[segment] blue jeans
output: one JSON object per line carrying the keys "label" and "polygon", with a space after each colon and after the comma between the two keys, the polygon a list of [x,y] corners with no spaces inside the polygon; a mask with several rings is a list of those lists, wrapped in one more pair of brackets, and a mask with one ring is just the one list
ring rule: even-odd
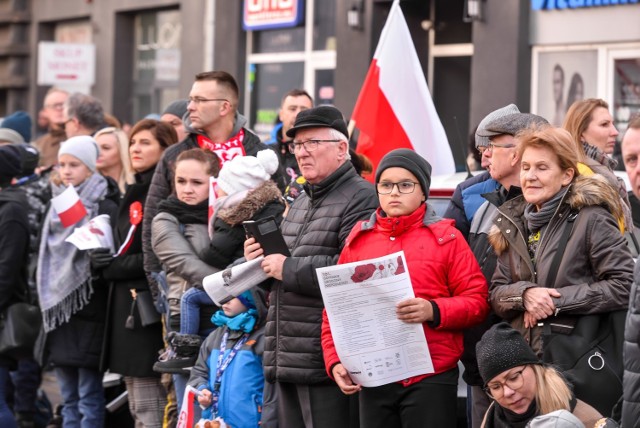
{"label": "blue jeans", "polygon": [[6,402],[7,385],[9,380],[9,372],[8,368],[4,366],[0,366],[0,427],[7,428],[17,428],[16,422],[12,413]]}
{"label": "blue jeans", "polygon": [[180,411],[184,395],[189,378],[187,375],[177,374],[173,374],[172,377],[174,385],[174,389],[176,394],[177,407],[179,413]]}
{"label": "blue jeans", "polygon": [[55,371],[60,387],[63,400],[63,407],[62,412],[64,428],[102,428],[104,424],[105,412],[105,398],[102,384],[103,374],[95,370],[82,368],[68,367],[57,367]]}
{"label": "blue jeans", "polygon": [[210,306],[215,304],[205,291],[194,287],[192,287],[185,292],[181,298],[180,321],[180,333],[185,334],[198,334],[200,322],[200,306]]}
{"label": "blue jeans", "polygon": [[32,358],[26,358],[18,361],[18,369],[10,373],[12,384],[13,394],[13,408],[15,413],[27,413],[34,414],[36,411],[36,403],[38,391],[41,381],[41,369],[37,362]]}

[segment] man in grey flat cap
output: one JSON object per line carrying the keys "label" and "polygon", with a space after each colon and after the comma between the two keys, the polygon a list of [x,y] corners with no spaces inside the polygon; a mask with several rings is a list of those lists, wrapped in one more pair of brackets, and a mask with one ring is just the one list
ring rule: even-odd
{"label": "man in grey flat cap", "polygon": [[[499,206],[522,193],[520,187],[520,166],[521,160],[517,152],[518,141],[515,137],[517,133],[533,125],[549,124],[547,120],[539,116],[527,113],[496,114],[477,129],[476,137],[486,141],[486,145],[480,147],[483,158],[488,161],[488,169],[492,179],[498,183],[497,189],[480,195],[486,200],[475,213],[469,231],[469,244],[489,284],[496,267],[497,257],[488,240],[488,234]],[[475,350],[475,345],[485,331],[498,320],[491,313],[485,322],[466,331],[464,339],[464,352],[461,360],[465,367],[463,378],[471,388],[468,397],[468,404],[471,408],[472,428],[480,427],[483,416],[490,402],[482,388],[483,383],[478,371]]]}

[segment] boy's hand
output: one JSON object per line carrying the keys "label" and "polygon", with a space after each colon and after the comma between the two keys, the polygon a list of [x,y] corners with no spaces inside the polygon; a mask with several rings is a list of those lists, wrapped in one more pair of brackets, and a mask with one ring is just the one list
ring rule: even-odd
{"label": "boy's hand", "polygon": [[197,398],[200,405],[204,407],[209,407],[212,403],[212,395],[211,391],[205,388],[205,389],[201,390]]}
{"label": "boy's hand", "polygon": [[349,395],[355,394],[361,390],[361,386],[357,384],[354,384],[346,369],[342,364],[338,363],[333,367],[332,372],[334,379],[341,390],[344,394]]}

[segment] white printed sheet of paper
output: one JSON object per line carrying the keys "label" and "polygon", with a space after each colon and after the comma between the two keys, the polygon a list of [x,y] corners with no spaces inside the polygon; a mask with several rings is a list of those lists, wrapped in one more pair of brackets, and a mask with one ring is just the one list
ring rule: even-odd
{"label": "white printed sheet of paper", "polygon": [[415,297],[407,268],[404,252],[400,252],[378,258],[322,268],[316,270],[336,349],[341,362],[349,373],[353,381],[365,387],[374,387],[402,380],[410,377],[434,372],[433,365],[422,324],[402,322],[396,317],[396,304],[400,301]]}

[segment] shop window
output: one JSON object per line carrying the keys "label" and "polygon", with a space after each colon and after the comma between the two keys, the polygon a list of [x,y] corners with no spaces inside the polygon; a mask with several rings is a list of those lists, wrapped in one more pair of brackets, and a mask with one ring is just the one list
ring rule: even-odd
{"label": "shop window", "polygon": [[247,51],[252,53],[247,58],[248,68],[247,91],[249,102],[245,103],[244,114],[248,117],[250,126],[263,140],[269,139],[271,131],[277,122],[282,95],[294,88],[304,89],[313,96],[316,103],[334,103],[334,74],[336,58],[336,0],[306,0],[304,4],[304,22],[298,26],[291,28],[257,30],[250,33],[247,38]]}
{"label": "shop window", "polygon": [[146,12],[137,15],[135,21],[135,42],[133,74],[134,87],[133,114],[134,120],[138,120],[150,113],[159,113],[165,105],[177,98],[177,90],[180,74],[181,50],[180,52],[181,32],[180,12],[177,10]]}
{"label": "shop window", "polygon": [[335,0],[328,1],[324,0],[322,1],[316,0],[314,4],[314,17],[313,40],[313,50],[336,50],[335,24],[336,16],[336,4]]}
{"label": "shop window", "polygon": [[472,24],[463,21],[464,7],[464,2],[460,1],[440,0],[436,0],[435,7],[435,44],[452,44],[471,43],[472,39]]}
{"label": "shop window", "polygon": [[250,82],[253,89],[251,95],[252,114],[250,120],[256,133],[264,140],[269,138],[272,129],[278,122],[278,113],[282,96],[291,89],[303,87],[304,73],[304,63],[300,62],[285,63],[257,64],[251,65]]}
{"label": "shop window", "polygon": [[299,51],[304,51],[305,33],[304,26],[277,30],[270,30],[254,31],[254,37],[255,53],[277,53]]}
{"label": "shop window", "polygon": [[614,76],[613,111],[616,127],[621,134],[626,130],[630,118],[636,115],[640,114],[640,58],[633,58],[631,59],[616,59],[613,64]]}

